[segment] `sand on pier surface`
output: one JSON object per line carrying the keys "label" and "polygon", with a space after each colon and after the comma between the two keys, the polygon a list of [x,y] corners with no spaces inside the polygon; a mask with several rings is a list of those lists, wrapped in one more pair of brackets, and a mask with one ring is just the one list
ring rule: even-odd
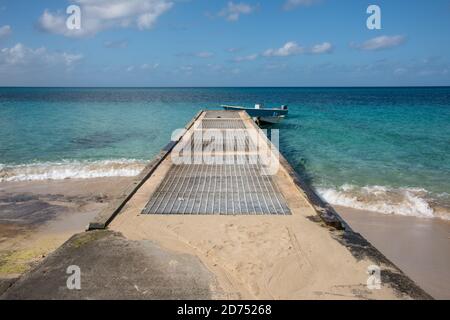
{"label": "sand on pier surface", "polygon": [[88,224],[107,204],[121,193],[131,178],[97,178],[80,180],[72,179],[49,181],[4,182],[0,183],[0,279],[16,278],[40,261],[57,248],[74,234],[85,230]]}
{"label": "sand on pier surface", "polygon": [[[138,241],[149,240],[170,251],[193,255],[199,258],[216,277],[220,288],[217,292],[224,292],[233,297],[247,299],[407,299],[412,297],[401,293],[388,283],[384,283],[379,290],[367,289],[368,267],[381,262],[367,256],[362,252],[354,254],[338,240],[339,236],[318,220],[314,210],[294,187],[283,169],[274,178],[288,203],[293,215],[280,216],[260,215],[225,216],[209,215],[142,215],[141,212],[153,192],[170,167],[170,159],[165,159],[149,180],[143,185],[109,226],[111,230],[119,232],[129,239]],[[397,271],[386,265],[380,265],[386,274],[398,275]]]}

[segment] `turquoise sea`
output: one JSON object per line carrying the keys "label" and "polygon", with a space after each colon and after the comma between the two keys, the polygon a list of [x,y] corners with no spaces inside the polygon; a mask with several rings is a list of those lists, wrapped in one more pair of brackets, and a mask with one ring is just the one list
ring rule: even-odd
{"label": "turquoise sea", "polygon": [[133,175],[168,142],[174,129],[183,127],[200,109],[216,109],[220,104],[251,105],[260,101],[268,106],[289,105],[289,117],[275,128],[280,129],[280,149],[297,171],[315,187],[321,196],[331,203],[386,213],[450,219],[450,87],[436,88],[0,88],[0,181],[78,178]]}

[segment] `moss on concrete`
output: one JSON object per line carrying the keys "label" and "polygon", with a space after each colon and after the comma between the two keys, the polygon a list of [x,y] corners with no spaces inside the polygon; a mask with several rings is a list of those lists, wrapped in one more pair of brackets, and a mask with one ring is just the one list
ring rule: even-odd
{"label": "moss on concrete", "polygon": [[31,268],[31,263],[42,257],[43,254],[41,248],[31,249],[16,250],[4,252],[0,255],[0,276],[6,276],[14,274],[21,274],[25,272]]}
{"label": "moss on concrete", "polygon": [[109,234],[107,232],[99,231],[91,231],[89,232],[85,232],[78,235],[69,242],[70,246],[77,248],[83,247],[84,246],[90,243],[105,237]]}

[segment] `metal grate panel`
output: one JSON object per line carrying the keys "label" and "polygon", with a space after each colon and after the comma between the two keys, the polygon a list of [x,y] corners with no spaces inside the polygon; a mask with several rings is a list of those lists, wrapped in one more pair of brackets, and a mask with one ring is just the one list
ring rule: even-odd
{"label": "metal grate panel", "polygon": [[252,134],[237,112],[223,111],[207,111],[198,128],[194,129],[194,134],[180,142],[177,152],[182,164],[175,165],[171,167],[143,210],[143,214],[218,214],[229,215],[252,214],[268,214],[283,215],[291,214],[285,200],[273,179],[262,164],[262,155],[253,141]]}
{"label": "metal grate panel", "polygon": [[276,214],[281,215],[290,214],[290,210],[271,176],[264,175],[264,169],[258,165],[198,165],[193,164],[189,165],[173,165],[142,212],[148,214],[221,214],[228,215],[251,214]]}
{"label": "metal grate panel", "polygon": [[257,152],[257,147],[247,129],[244,130],[240,129],[233,130],[211,129],[206,131],[202,130],[196,130],[189,140],[183,141],[180,149],[183,149],[189,152],[197,153],[212,152]]}
{"label": "metal grate panel", "polygon": [[205,113],[204,119],[218,119],[222,118],[227,119],[240,119],[240,117],[239,112],[235,111],[212,110],[211,110],[207,111]]}
{"label": "metal grate panel", "polygon": [[203,119],[199,128],[204,129],[246,129],[246,127],[243,121],[242,120],[234,119],[230,120],[226,119]]}
{"label": "metal grate panel", "polygon": [[[259,164],[249,164],[249,161],[248,161],[241,165],[235,164],[205,164],[173,165],[166,176],[194,177],[201,176],[216,176],[220,177],[235,176],[268,176],[268,171],[264,167]],[[249,160],[247,157],[245,160]]]}

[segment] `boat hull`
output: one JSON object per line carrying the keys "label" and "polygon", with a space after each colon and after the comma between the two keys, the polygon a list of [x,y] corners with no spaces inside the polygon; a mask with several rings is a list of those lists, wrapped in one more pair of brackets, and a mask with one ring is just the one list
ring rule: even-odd
{"label": "boat hull", "polygon": [[277,124],[284,120],[285,116],[278,116],[276,117],[254,117],[258,120],[257,121],[265,123],[273,124]]}

